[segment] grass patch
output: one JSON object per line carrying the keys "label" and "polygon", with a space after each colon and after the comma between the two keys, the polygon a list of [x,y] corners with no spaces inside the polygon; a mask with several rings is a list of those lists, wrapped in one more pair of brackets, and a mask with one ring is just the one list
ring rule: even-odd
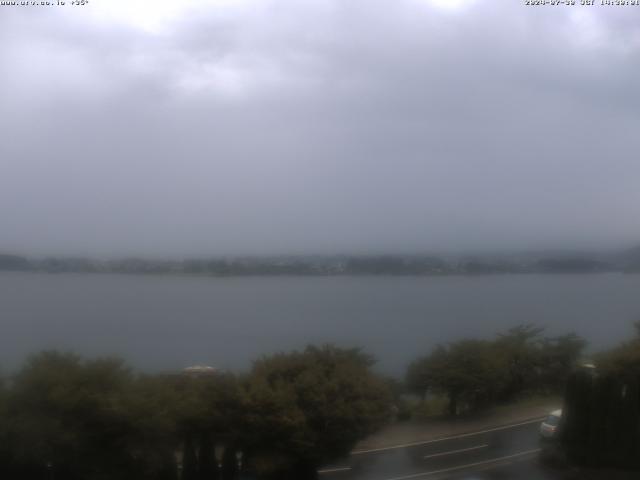
{"label": "grass patch", "polygon": [[419,400],[414,403],[411,408],[411,417],[416,420],[423,420],[431,418],[443,416],[447,412],[448,402],[446,396],[442,395],[432,395],[423,400]]}

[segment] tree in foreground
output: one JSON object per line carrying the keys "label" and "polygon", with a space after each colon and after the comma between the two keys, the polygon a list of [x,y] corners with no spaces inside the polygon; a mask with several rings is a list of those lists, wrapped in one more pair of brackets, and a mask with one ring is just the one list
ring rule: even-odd
{"label": "tree in foreground", "polygon": [[438,393],[446,395],[448,402],[448,414],[453,415],[467,411],[472,411],[493,403],[510,401],[525,393],[539,392],[544,393],[561,392],[568,377],[581,355],[585,342],[574,333],[555,337],[542,337],[543,329],[530,325],[523,325],[511,329],[494,340],[483,340],[467,339],[436,347],[431,353],[413,362],[407,369],[406,378],[407,389],[424,398],[429,393]]}
{"label": "tree in foreground", "polygon": [[448,413],[455,416],[462,410],[472,410],[493,400],[504,383],[504,369],[500,364],[501,358],[495,355],[490,342],[479,340],[463,340],[446,346],[439,346],[429,355],[413,363],[409,368],[409,379],[412,383],[414,389],[419,388],[422,393],[429,391],[445,394],[448,399]]}
{"label": "tree in foreground", "polygon": [[58,478],[81,479],[100,478],[100,475],[120,473],[120,469],[129,471],[132,460],[124,443],[129,434],[123,400],[131,379],[129,372],[116,362],[102,360],[85,363],[78,356],[46,352],[30,359],[26,367],[16,376],[7,407],[8,424],[6,428],[11,439],[12,467],[20,478],[46,478],[47,473]]}
{"label": "tree in foreground", "polygon": [[371,372],[372,359],[358,351],[326,346],[321,348],[309,347],[304,351],[261,358],[245,378],[219,372],[213,375],[194,378],[186,375],[134,375],[121,361],[113,359],[87,360],[72,354],[45,352],[32,357],[6,387],[0,381],[0,478],[87,480],[131,479],[176,480],[181,463],[183,480],[228,479],[237,478],[238,452],[243,451],[243,466],[248,467],[260,478],[314,478],[319,465],[349,453],[357,441],[379,427],[390,413],[391,402],[386,382]]}
{"label": "tree in foreground", "polygon": [[386,382],[371,372],[372,359],[358,350],[326,346],[319,348],[310,346],[304,351],[265,357],[255,363],[246,385],[246,415],[243,430],[246,434],[243,441],[248,447],[254,469],[261,475],[270,478],[315,478],[318,466],[348,454],[358,441],[379,428],[388,419],[391,408],[391,396]]}

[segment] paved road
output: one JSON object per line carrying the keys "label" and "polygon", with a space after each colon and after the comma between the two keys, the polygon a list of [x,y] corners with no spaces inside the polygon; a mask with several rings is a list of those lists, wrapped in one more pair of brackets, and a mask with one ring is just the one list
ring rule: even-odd
{"label": "paved road", "polygon": [[556,478],[537,463],[539,448],[538,427],[541,420],[537,420],[426,442],[403,445],[387,448],[353,452],[351,456],[340,463],[323,468],[320,472],[320,480],[432,480],[436,479],[469,480],[473,479],[510,480],[551,480]]}

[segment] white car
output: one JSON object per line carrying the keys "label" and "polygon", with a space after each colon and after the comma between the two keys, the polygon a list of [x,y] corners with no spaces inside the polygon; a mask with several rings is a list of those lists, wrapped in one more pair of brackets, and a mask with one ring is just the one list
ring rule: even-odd
{"label": "white car", "polygon": [[555,437],[562,415],[562,410],[558,409],[551,412],[547,418],[541,423],[539,431],[542,438],[546,439],[550,439]]}

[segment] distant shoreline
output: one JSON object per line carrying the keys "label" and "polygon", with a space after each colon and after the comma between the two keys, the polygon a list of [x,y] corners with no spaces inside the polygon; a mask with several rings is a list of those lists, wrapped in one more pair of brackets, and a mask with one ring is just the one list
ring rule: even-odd
{"label": "distant shoreline", "polygon": [[591,276],[612,275],[628,275],[632,276],[640,274],[640,272],[611,271],[595,272],[516,272],[494,273],[474,273],[420,274],[396,274],[386,273],[368,274],[364,273],[360,274],[349,273],[339,274],[297,274],[293,273],[273,274],[232,274],[226,275],[204,274],[175,273],[111,272],[90,272],[68,271],[61,272],[41,271],[30,271],[0,270],[0,275],[5,274],[46,275],[52,276],[61,275],[130,276],[147,277],[202,278],[228,279],[239,278],[360,278],[369,277],[392,278],[457,278],[464,277],[468,278],[517,276],[522,277],[539,275],[566,276],[587,275]]}
{"label": "distant shoreline", "polygon": [[0,272],[50,273],[76,273],[180,276],[225,278],[232,277],[269,277],[288,276],[311,277],[362,276],[425,277],[545,274],[591,274],[614,273],[640,273],[640,263],[634,258],[628,259],[612,255],[589,256],[583,255],[541,256],[525,255],[440,257],[420,255],[338,256],[243,257],[175,260],[154,260],[139,258],[129,258],[110,260],[64,257],[31,258],[15,255],[0,254]]}

